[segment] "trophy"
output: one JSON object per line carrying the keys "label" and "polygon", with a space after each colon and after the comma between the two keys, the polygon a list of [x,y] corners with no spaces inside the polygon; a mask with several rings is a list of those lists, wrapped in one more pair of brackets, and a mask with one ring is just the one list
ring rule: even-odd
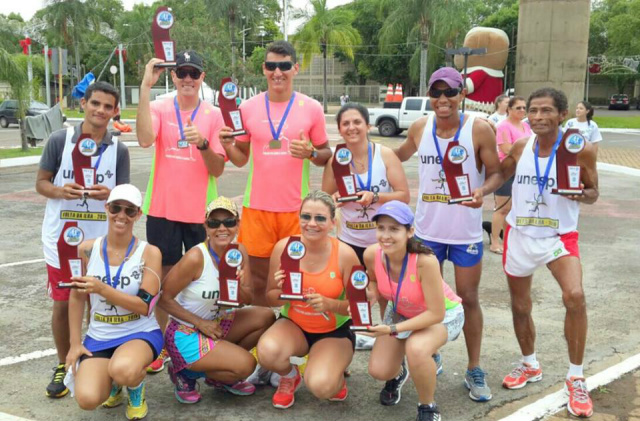
{"label": "trophy", "polygon": [[243,261],[243,256],[239,249],[237,244],[230,244],[227,248],[219,264],[219,283],[220,295],[217,304],[232,307],[239,307],[239,280],[237,276],[237,270],[241,265]]}
{"label": "trophy", "polygon": [[58,254],[60,265],[60,269],[62,273],[62,281],[58,285],[59,288],[71,288],[72,286],[70,278],[82,276],[82,261],[78,256],[78,247],[84,239],[84,233],[78,226],[77,221],[69,221],[65,223],[57,243]]}
{"label": "trophy", "polygon": [[353,160],[353,156],[351,152],[347,147],[346,144],[339,144],[336,147],[332,164],[332,168],[340,197],[337,201],[340,202],[349,202],[358,200],[359,196],[356,193],[356,188],[355,177],[351,172],[349,166]]}
{"label": "trophy", "polygon": [[449,142],[442,164],[450,194],[449,204],[453,204],[472,200],[472,194],[470,186],[470,182],[468,174],[463,174],[462,164],[468,157],[468,151],[456,141]]}
{"label": "trophy", "polygon": [[81,134],[76,143],[76,147],[72,150],[72,160],[74,172],[74,178],[76,183],[90,190],[96,183],[96,168],[93,168],[91,164],[92,157],[98,149],[97,142],[91,138],[89,134],[84,133]]}
{"label": "trophy", "polygon": [[366,296],[366,289],[369,283],[369,280],[366,272],[364,266],[354,266],[351,273],[347,287],[347,295],[353,324],[349,329],[356,331],[366,331],[368,326],[371,326],[372,322],[370,304]]}
{"label": "trophy", "polygon": [[291,236],[281,256],[281,267],[284,271],[285,275],[282,286],[282,294],[278,297],[283,300],[289,300],[304,301],[303,290],[303,275],[300,269],[300,260],[304,257],[306,250],[299,236]]}
{"label": "trophy", "polygon": [[577,129],[568,129],[565,133],[561,143],[558,148],[556,158],[557,184],[557,188],[552,189],[552,194],[567,195],[581,195],[584,193],[581,187],[581,178],[580,180],[581,169],[577,162],[577,154],[585,148],[586,144],[586,139],[581,135]]}
{"label": "trophy", "polygon": [[244,129],[240,111],[237,106],[236,99],[238,95],[238,87],[230,77],[222,79],[218,99],[219,106],[226,126],[233,129],[232,136],[243,135],[247,133]]}
{"label": "trophy", "polygon": [[164,60],[164,63],[158,63],[153,67],[175,67],[175,42],[171,40],[169,32],[174,23],[174,17],[170,7],[165,6],[157,7],[152,24],[152,36],[154,43],[155,55],[156,57]]}

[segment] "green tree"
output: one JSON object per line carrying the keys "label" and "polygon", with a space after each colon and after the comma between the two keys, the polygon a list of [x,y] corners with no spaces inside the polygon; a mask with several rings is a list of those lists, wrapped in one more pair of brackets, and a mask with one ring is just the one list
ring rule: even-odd
{"label": "green tree", "polygon": [[29,102],[28,88],[29,89],[26,73],[14,60],[10,54],[5,50],[0,47],[0,80],[6,81],[11,87],[11,96],[18,101],[18,107],[17,116],[19,120],[21,137],[22,150],[26,151],[28,147],[24,126],[24,118]]}
{"label": "green tree", "polygon": [[307,67],[311,62],[314,54],[322,53],[323,59],[323,102],[324,112],[327,113],[327,55],[339,51],[349,58],[353,60],[355,47],[362,42],[359,32],[353,27],[355,16],[350,10],[342,8],[328,9],[326,0],[311,0],[313,14],[304,14],[304,23],[294,37],[294,42],[299,52],[303,56],[302,66]]}

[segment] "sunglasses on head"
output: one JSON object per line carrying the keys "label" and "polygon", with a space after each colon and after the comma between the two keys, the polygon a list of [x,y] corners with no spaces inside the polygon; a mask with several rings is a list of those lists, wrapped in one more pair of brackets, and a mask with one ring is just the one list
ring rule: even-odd
{"label": "sunglasses on head", "polygon": [[127,216],[132,218],[134,217],[138,214],[139,210],[137,207],[133,207],[125,206],[114,203],[110,203],[109,205],[108,203],[108,209],[109,213],[115,215],[119,214],[123,209],[126,215]]}
{"label": "sunglasses on head", "polygon": [[323,224],[327,222],[327,217],[323,215],[316,215],[312,216],[311,214],[307,213],[301,213],[300,216],[300,220],[301,220],[307,223],[311,221],[312,219],[313,218],[317,224]]}
{"label": "sunglasses on head", "polygon": [[428,93],[430,97],[435,98],[439,98],[443,93],[447,98],[451,98],[454,97],[460,93],[460,88],[455,88],[439,89],[431,88]]}
{"label": "sunglasses on head", "polygon": [[200,70],[193,68],[177,68],[175,71],[176,75],[179,79],[183,79],[187,76],[189,76],[193,79],[199,79],[202,73]]}
{"label": "sunglasses on head", "polygon": [[237,219],[233,218],[227,218],[223,220],[213,219],[208,219],[207,218],[206,223],[209,228],[216,229],[218,228],[222,225],[227,228],[232,228],[236,226],[237,224]]}
{"label": "sunglasses on head", "polygon": [[293,66],[293,62],[289,61],[284,61],[276,62],[270,61],[266,61],[264,62],[265,68],[269,71],[275,71],[277,67],[278,68],[282,71],[287,71],[291,70]]}

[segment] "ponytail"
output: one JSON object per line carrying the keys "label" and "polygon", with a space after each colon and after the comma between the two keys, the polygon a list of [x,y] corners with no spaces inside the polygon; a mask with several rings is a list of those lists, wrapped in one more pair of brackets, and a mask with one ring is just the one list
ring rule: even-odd
{"label": "ponytail", "polygon": [[586,101],[581,101],[580,103],[584,106],[587,111],[586,117],[588,124],[589,127],[590,125],[594,115],[594,108],[590,102]]}
{"label": "ponytail", "polygon": [[[434,253],[431,248],[425,245],[419,240],[414,237],[408,240],[406,250],[407,248],[407,253],[422,254],[429,255],[433,255]],[[410,227],[406,228],[410,230]]]}

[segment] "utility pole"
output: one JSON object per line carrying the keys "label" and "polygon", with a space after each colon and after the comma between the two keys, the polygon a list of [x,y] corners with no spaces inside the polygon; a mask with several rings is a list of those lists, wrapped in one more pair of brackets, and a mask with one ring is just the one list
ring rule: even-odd
{"label": "utility pole", "polygon": [[288,41],[287,27],[288,11],[288,0],[283,0],[283,25],[284,41]]}
{"label": "utility pole", "polygon": [[27,47],[28,47],[28,68],[27,68],[29,87],[29,97],[31,103],[33,100],[33,89],[32,85],[33,75],[32,65],[31,54],[31,44],[29,43]]}
{"label": "utility pole", "polygon": [[62,61],[62,48],[58,46],[58,73],[59,79],[58,83],[59,87],[59,102],[62,110],[64,109],[63,98],[63,93],[62,74],[62,70],[63,66]]}
{"label": "utility pole", "polygon": [[48,107],[51,107],[50,90],[50,82],[49,67],[48,58],[49,48],[47,44],[45,44],[44,49],[44,57],[45,73],[46,95],[46,102]]}
{"label": "utility pole", "polygon": [[123,55],[124,53],[123,48],[123,44],[119,44],[119,59],[120,73],[120,77],[121,93],[120,91],[121,105],[120,107],[123,111],[126,107],[125,83],[124,70],[124,64]]}
{"label": "utility pole", "polygon": [[[467,70],[468,57],[474,55],[483,55],[487,53],[487,48],[482,48],[472,49],[468,47],[463,47],[458,49],[447,49],[445,54],[456,55],[463,55],[464,57],[463,81],[464,85],[462,86],[466,88]],[[466,96],[462,103],[462,112],[466,111],[465,110],[465,106]]]}

